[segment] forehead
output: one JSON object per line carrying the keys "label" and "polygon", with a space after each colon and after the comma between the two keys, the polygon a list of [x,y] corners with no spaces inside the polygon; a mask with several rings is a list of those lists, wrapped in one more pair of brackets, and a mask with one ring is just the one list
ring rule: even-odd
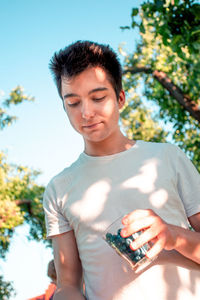
{"label": "forehead", "polygon": [[79,74],[75,76],[70,78],[68,77],[62,77],[61,80],[61,87],[62,93],[67,90],[67,91],[71,90],[76,91],[81,91],[85,90],[86,91],[92,89],[96,87],[104,86],[112,88],[108,75],[104,69],[100,67],[90,67]]}

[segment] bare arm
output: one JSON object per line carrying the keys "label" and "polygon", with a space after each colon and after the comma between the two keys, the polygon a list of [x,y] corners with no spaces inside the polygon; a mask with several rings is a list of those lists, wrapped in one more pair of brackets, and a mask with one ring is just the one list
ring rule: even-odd
{"label": "bare arm", "polygon": [[144,210],[136,210],[124,217],[122,222],[125,226],[121,233],[122,237],[127,237],[133,233],[143,229],[146,230],[129,246],[134,250],[140,247],[144,244],[149,241],[153,241],[154,245],[147,253],[147,257],[154,257],[163,250],[161,249],[170,250],[175,249],[181,254],[199,264],[200,264],[200,213],[195,214],[188,219],[191,225],[195,231],[193,231],[177,226],[169,224],[165,222],[156,214],[150,209]]}
{"label": "bare arm", "polygon": [[69,231],[69,232],[55,236],[52,238],[54,253],[54,260],[56,269],[57,277],[57,289],[54,296],[53,300],[67,300],[65,299],[74,300],[81,300],[85,299],[81,292],[82,272],[82,268],[75,239],[73,230]]}
{"label": "bare arm", "polygon": [[198,213],[188,218],[188,220],[195,231],[195,232],[181,228],[180,234],[178,230],[177,233],[178,231],[178,236],[176,250],[180,252],[183,255],[200,264],[200,213]]}

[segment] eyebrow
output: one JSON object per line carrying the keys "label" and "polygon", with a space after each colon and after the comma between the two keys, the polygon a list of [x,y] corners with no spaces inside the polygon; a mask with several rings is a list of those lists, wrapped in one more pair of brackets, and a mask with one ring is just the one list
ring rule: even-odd
{"label": "eyebrow", "polygon": [[[89,95],[95,92],[108,90],[108,88],[104,87],[100,87],[93,89],[90,91],[89,91],[88,95]],[[81,97],[77,94],[73,93],[67,93],[69,94],[65,94],[63,97],[64,99],[72,97]]]}
{"label": "eyebrow", "polygon": [[64,99],[72,97],[79,97],[79,95],[72,93],[67,93],[69,94],[65,94],[63,97]]}
{"label": "eyebrow", "polygon": [[90,94],[95,92],[108,90],[108,88],[104,87],[101,87],[93,89],[87,94]]}

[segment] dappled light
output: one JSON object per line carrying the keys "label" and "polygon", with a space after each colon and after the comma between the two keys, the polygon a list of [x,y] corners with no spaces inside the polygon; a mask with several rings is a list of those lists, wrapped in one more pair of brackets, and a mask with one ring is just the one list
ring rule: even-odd
{"label": "dappled light", "polygon": [[[74,1],[67,3],[63,0],[59,4],[53,0],[50,6],[44,1],[0,1],[1,38],[0,57],[0,229],[0,300],[52,299],[54,293],[54,299],[121,300],[137,299],[144,300],[200,300],[200,141],[200,4],[195,0],[106,1]],[[142,259],[151,262],[137,272],[119,253],[120,246],[122,253],[130,256],[132,264],[142,265]],[[105,233],[111,224],[120,218],[119,227],[108,244]]]}

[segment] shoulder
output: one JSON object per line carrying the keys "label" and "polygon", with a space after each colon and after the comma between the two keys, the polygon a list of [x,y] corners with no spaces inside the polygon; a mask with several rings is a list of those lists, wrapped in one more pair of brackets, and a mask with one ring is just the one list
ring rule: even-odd
{"label": "shoulder", "polygon": [[48,192],[54,192],[59,190],[62,191],[62,188],[65,187],[69,186],[74,177],[74,175],[75,177],[78,171],[79,173],[79,168],[81,164],[80,156],[78,159],[69,166],[65,168],[60,172],[53,177],[49,182],[46,187],[45,191]]}
{"label": "shoulder", "polygon": [[[172,168],[176,173],[181,175],[181,177],[190,175],[191,177],[192,173],[194,178],[195,176],[199,178],[199,174],[196,168],[190,159],[183,150],[182,150],[176,145],[169,143],[162,143],[148,142],[140,141],[139,146],[140,144],[141,151],[140,151],[142,154],[142,148],[145,152],[147,157],[158,159],[162,165],[164,165],[169,168]],[[190,182],[189,178],[188,179]]]}
{"label": "shoulder", "polygon": [[140,156],[141,157],[146,160],[151,160],[155,161],[158,165],[163,166],[165,166],[165,168],[171,168],[176,172],[178,164],[179,164],[180,158],[181,156],[185,161],[189,160],[183,152],[179,147],[173,144],[169,143],[163,143],[151,142],[139,141],[138,146],[138,152]]}
{"label": "shoulder", "polygon": [[169,154],[174,154],[180,152],[178,151],[182,151],[177,146],[170,143],[164,142],[166,143],[152,142],[147,142],[142,140],[138,140],[137,143],[141,151],[142,149],[147,152],[156,154],[161,153],[164,155]]}

